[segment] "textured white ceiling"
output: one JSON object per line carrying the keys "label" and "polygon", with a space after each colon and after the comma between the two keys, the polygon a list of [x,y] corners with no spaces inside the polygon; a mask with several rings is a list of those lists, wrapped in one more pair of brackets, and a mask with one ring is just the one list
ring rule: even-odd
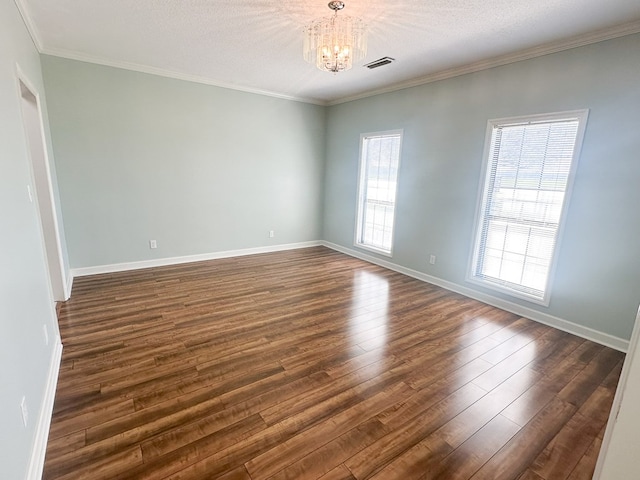
{"label": "textured white ceiling", "polygon": [[199,80],[209,83],[324,103],[332,103],[419,80],[438,73],[498,57],[513,58],[516,53],[590,34],[604,29],[619,33],[640,31],[640,0],[398,0],[391,2],[376,0],[345,0],[346,8],[340,14],[361,17],[369,27],[369,52],[363,64],[387,55],[396,59],[393,64],[371,71],[358,64],[350,71],[334,74],[320,71],[302,59],[302,33],[304,25],[316,18],[330,15],[326,0],[302,0],[288,2],[265,0],[16,0],[41,51],[46,53]]}

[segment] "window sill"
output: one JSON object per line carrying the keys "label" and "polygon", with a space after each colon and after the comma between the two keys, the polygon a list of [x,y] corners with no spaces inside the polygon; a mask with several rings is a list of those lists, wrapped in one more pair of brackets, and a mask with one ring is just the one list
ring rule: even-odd
{"label": "window sill", "polygon": [[354,246],[361,249],[391,258],[393,257],[392,252],[392,250],[388,251],[378,248],[364,244],[355,242]]}
{"label": "window sill", "polygon": [[489,290],[501,293],[510,297],[515,298],[546,307],[548,307],[550,302],[548,291],[543,298],[533,296],[495,283],[477,278],[478,277],[467,276],[466,281]]}

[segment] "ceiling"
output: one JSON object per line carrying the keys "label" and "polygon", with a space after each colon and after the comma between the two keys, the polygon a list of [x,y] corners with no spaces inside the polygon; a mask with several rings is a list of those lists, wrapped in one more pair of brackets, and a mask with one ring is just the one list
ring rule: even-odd
{"label": "ceiling", "polygon": [[[640,32],[640,0],[397,0],[390,2],[375,0],[345,0],[346,8],[338,14],[361,17],[369,29],[368,52],[365,61],[348,71],[335,74],[320,71],[302,59],[302,35],[304,26],[316,18],[332,15],[325,0],[296,0],[289,2],[262,0],[16,0],[38,49],[43,53],[187,79],[206,83],[322,104],[330,104],[530,57],[625,34]],[[370,71],[361,65],[385,56],[396,58],[395,63]]]}

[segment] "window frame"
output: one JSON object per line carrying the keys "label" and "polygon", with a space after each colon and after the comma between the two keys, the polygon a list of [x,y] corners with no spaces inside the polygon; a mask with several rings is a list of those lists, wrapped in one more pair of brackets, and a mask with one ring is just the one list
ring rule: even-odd
{"label": "window frame", "polygon": [[[396,214],[399,182],[400,174],[399,176],[402,154],[402,148],[404,133],[404,129],[395,129],[383,131],[364,133],[360,135],[359,155],[357,179],[358,184],[356,202],[356,216],[354,236],[354,246],[363,249],[382,255],[393,258],[394,240],[397,216]],[[396,189],[393,202],[394,214],[391,230],[391,247],[389,251],[370,245],[366,244],[361,241],[364,216],[364,197],[366,190],[365,168],[366,160],[363,156],[364,150],[365,140],[377,137],[389,137],[391,136],[399,136],[398,157],[398,173],[396,179]]]}
{"label": "window frame", "polygon": [[[483,153],[483,159],[476,204],[476,210],[473,225],[471,249],[466,276],[467,281],[491,290],[536,304],[548,307],[550,303],[551,292],[566,222],[567,213],[570,203],[588,119],[589,109],[582,109],[560,112],[509,117],[488,120]],[[543,296],[539,297],[535,295],[513,289],[495,282],[481,278],[475,274],[480,254],[480,245],[482,241],[484,213],[486,209],[489,190],[493,147],[493,133],[495,129],[502,127],[529,124],[553,122],[563,120],[578,120],[578,125],[570,168],[559,218]]]}

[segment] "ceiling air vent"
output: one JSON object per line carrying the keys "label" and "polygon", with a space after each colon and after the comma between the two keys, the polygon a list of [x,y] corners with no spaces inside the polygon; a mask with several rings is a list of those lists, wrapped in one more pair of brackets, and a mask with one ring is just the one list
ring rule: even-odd
{"label": "ceiling air vent", "polygon": [[391,63],[396,60],[395,59],[390,57],[383,57],[379,59],[369,63],[365,65],[363,65],[369,69],[372,69],[377,68]]}

